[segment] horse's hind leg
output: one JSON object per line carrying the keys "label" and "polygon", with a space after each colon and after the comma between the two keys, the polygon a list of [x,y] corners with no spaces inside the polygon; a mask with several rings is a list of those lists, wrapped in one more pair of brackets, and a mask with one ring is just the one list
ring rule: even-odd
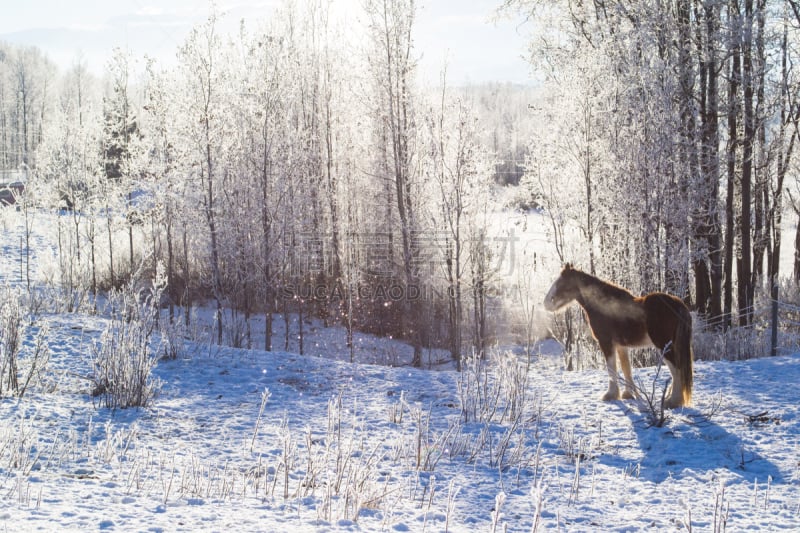
{"label": "horse's hind leg", "polygon": [[602,398],[603,401],[611,401],[619,399],[619,394],[618,377],[616,361],[616,353],[613,345],[611,346],[600,346],[605,356],[609,380],[609,385],[607,391]]}
{"label": "horse's hind leg", "polygon": [[625,389],[622,395],[622,399],[630,399],[634,397],[634,391],[629,353],[627,348],[620,346],[616,348],[625,381]]}
{"label": "horse's hind leg", "polygon": [[665,400],[664,407],[668,409],[672,409],[683,406],[683,384],[680,371],[675,366],[672,362],[665,358],[665,360],[672,376],[671,393],[668,399]]}

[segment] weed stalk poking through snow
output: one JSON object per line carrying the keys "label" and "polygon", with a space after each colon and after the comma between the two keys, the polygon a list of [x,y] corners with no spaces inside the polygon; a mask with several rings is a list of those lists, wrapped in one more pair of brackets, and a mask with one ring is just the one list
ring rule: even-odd
{"label": "weed stalk poking through snow", "polygon": [[259,410],[254,429],[250,447],[250,452],[252,452],[255,445],[255,440],[256,440],[262,418],[266,405],[271,395],[269,389],[265,388],[261,396],[261,401]]}

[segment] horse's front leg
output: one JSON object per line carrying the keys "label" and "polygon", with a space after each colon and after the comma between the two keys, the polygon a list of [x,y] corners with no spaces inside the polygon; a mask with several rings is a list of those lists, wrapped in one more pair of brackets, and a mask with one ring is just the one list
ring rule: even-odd
{"label": "horse's front leg", "polygon": [[622,395],[622,399],[629,399],[634,398],[634,391],[630,359],[628,349],[619,345],[617,348],[617,352],[625,381],[625,389]]}
{"label": "horse's front leg", "polygon": [[609,385],[607,391],[602,398],[603,401],[611,401],[618,400],[620,395],[619,392],[618,377],[616,361],[616,352],[613,345],[609,344],[610,345],[601,345],[601,350],[603,351],[606,361],[609,380]]}

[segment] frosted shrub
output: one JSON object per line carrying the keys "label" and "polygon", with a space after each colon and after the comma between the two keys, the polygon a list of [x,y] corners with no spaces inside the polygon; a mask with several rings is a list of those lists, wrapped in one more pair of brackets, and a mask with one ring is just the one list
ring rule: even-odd
{"label": "frosted shrub", "polygon": [[18,389],[18,354],[21,342],[20,338],[22,330],[22,314],[17,295],[9,289],[0,290],[0,396],[6,391],[11,391],[15,393]]}
{"label": "frosted shrub", "polygon": [[183,320],[175,320],[171,321],[162,319],[160,327],[162,355],[164,359],[170,359],[172,360],[184,357],[186,353],[184,340],[187,334],[187,329]]}
{"label": "frosted shrub", "polygon": [[22,292],[6,288],[0,290],[0,397],[5,393],[9,393],[19,397],[23,397],[34,377],[39,375],[46,365],[49,357],[48,347],[46,342],[47,328],[42,328],[21,367],[19,363],[19,356],[22,346],[22,339],[26,333],[25,315],[22,310],[24,297]]}
{"label": "frosted shrub", "polygon": [[463,423],[477,422],[510,421],[508,422],[521,421],[526,403],[526,392],[529,379],[530,365],[521,363],[513,353],[492,351],[486,360],[475,354],[464,358],[457,385],[458,396]]}
{"label": "frosted shrub", "polygon": [[697,328],[693,336],[693,349],[696,360],[717,361],[724,359],[729,360],[742,360],[765,357],[769,355],[770,345],[768,329],[754,326],[734,327],[724,331],[716,331],[702,326]]}
{"label": "frosted shrub", "polygon": [[461,365],[461,371],[457,383],[458,396],[463,423],[480,422],[490,422],[497,411],[500,391],[494,385],[494,381],[490,377],[489,365],[477,354],[473,354],[464,358]]}
{"label": "frosted shrub", "polygon": [[503,402],[504,410],[501,419],[516,420],[520,417],[525,406],[526,392],[528,385],[530,364],[521,364],[516,356],[511,352],[506,351],[492,354],[492,362],[493,370],[497,380]]}
{"label": "frosted shrub", "polygon": [[152,377],[152,370],[156,366],[158,349],[151,348],[151,337],[157,326],[158,304],[165,285],[157,278],[151,289],[136,291],[137,283],[131,282],[121,291],[114,291],[109,295],[110,321],[93,353],[94,381],[95,385],[91,395],[101,398],[103,406],[111,408],[146,407],[158,391],[160,383]]}

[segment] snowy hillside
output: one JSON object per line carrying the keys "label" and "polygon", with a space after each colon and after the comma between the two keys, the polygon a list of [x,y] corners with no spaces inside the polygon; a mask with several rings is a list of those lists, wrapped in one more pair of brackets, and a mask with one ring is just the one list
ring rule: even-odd
{"label": "snowy hillside", "polygon": [[[800,518],[800,430],[796,407],[800,401],[800,355],[740,362],[697,363],[694,407],[672,412],[662,427],[653,427],[643,401],[599,402],[607,380],[604,371],[564,372],[557,345],[542,343],[530,364],[518,353],[495,352],[486,366],[470,362],[461,373],[339,362],[335,347],[343,333],[335,328],[315,331],[318,357],[216,347],[195,334],[178,360],[160,361],[153,372],[161,390],[147,408],[109,410],[91,395],[92,353],[110,319],[81,313],[59,314],[40,311],[25,331],[19,371],[25,375],[41,331],[49,348],[49,359],[22,398],[4,396],[0,401],[0,523],[5,530],[220,531],[524,531],[552,529],[575,531],[792,529]],[[20,284],[19,221],[6,219],[2,240],[1,278],[12,289]],[[647,367],[634,373],[645,396],[661,389],[664,374]],[[361,354],[398,351],[399,343],[363,336]],[[38,257],[44,258],[46,235],[37,233]]]}

